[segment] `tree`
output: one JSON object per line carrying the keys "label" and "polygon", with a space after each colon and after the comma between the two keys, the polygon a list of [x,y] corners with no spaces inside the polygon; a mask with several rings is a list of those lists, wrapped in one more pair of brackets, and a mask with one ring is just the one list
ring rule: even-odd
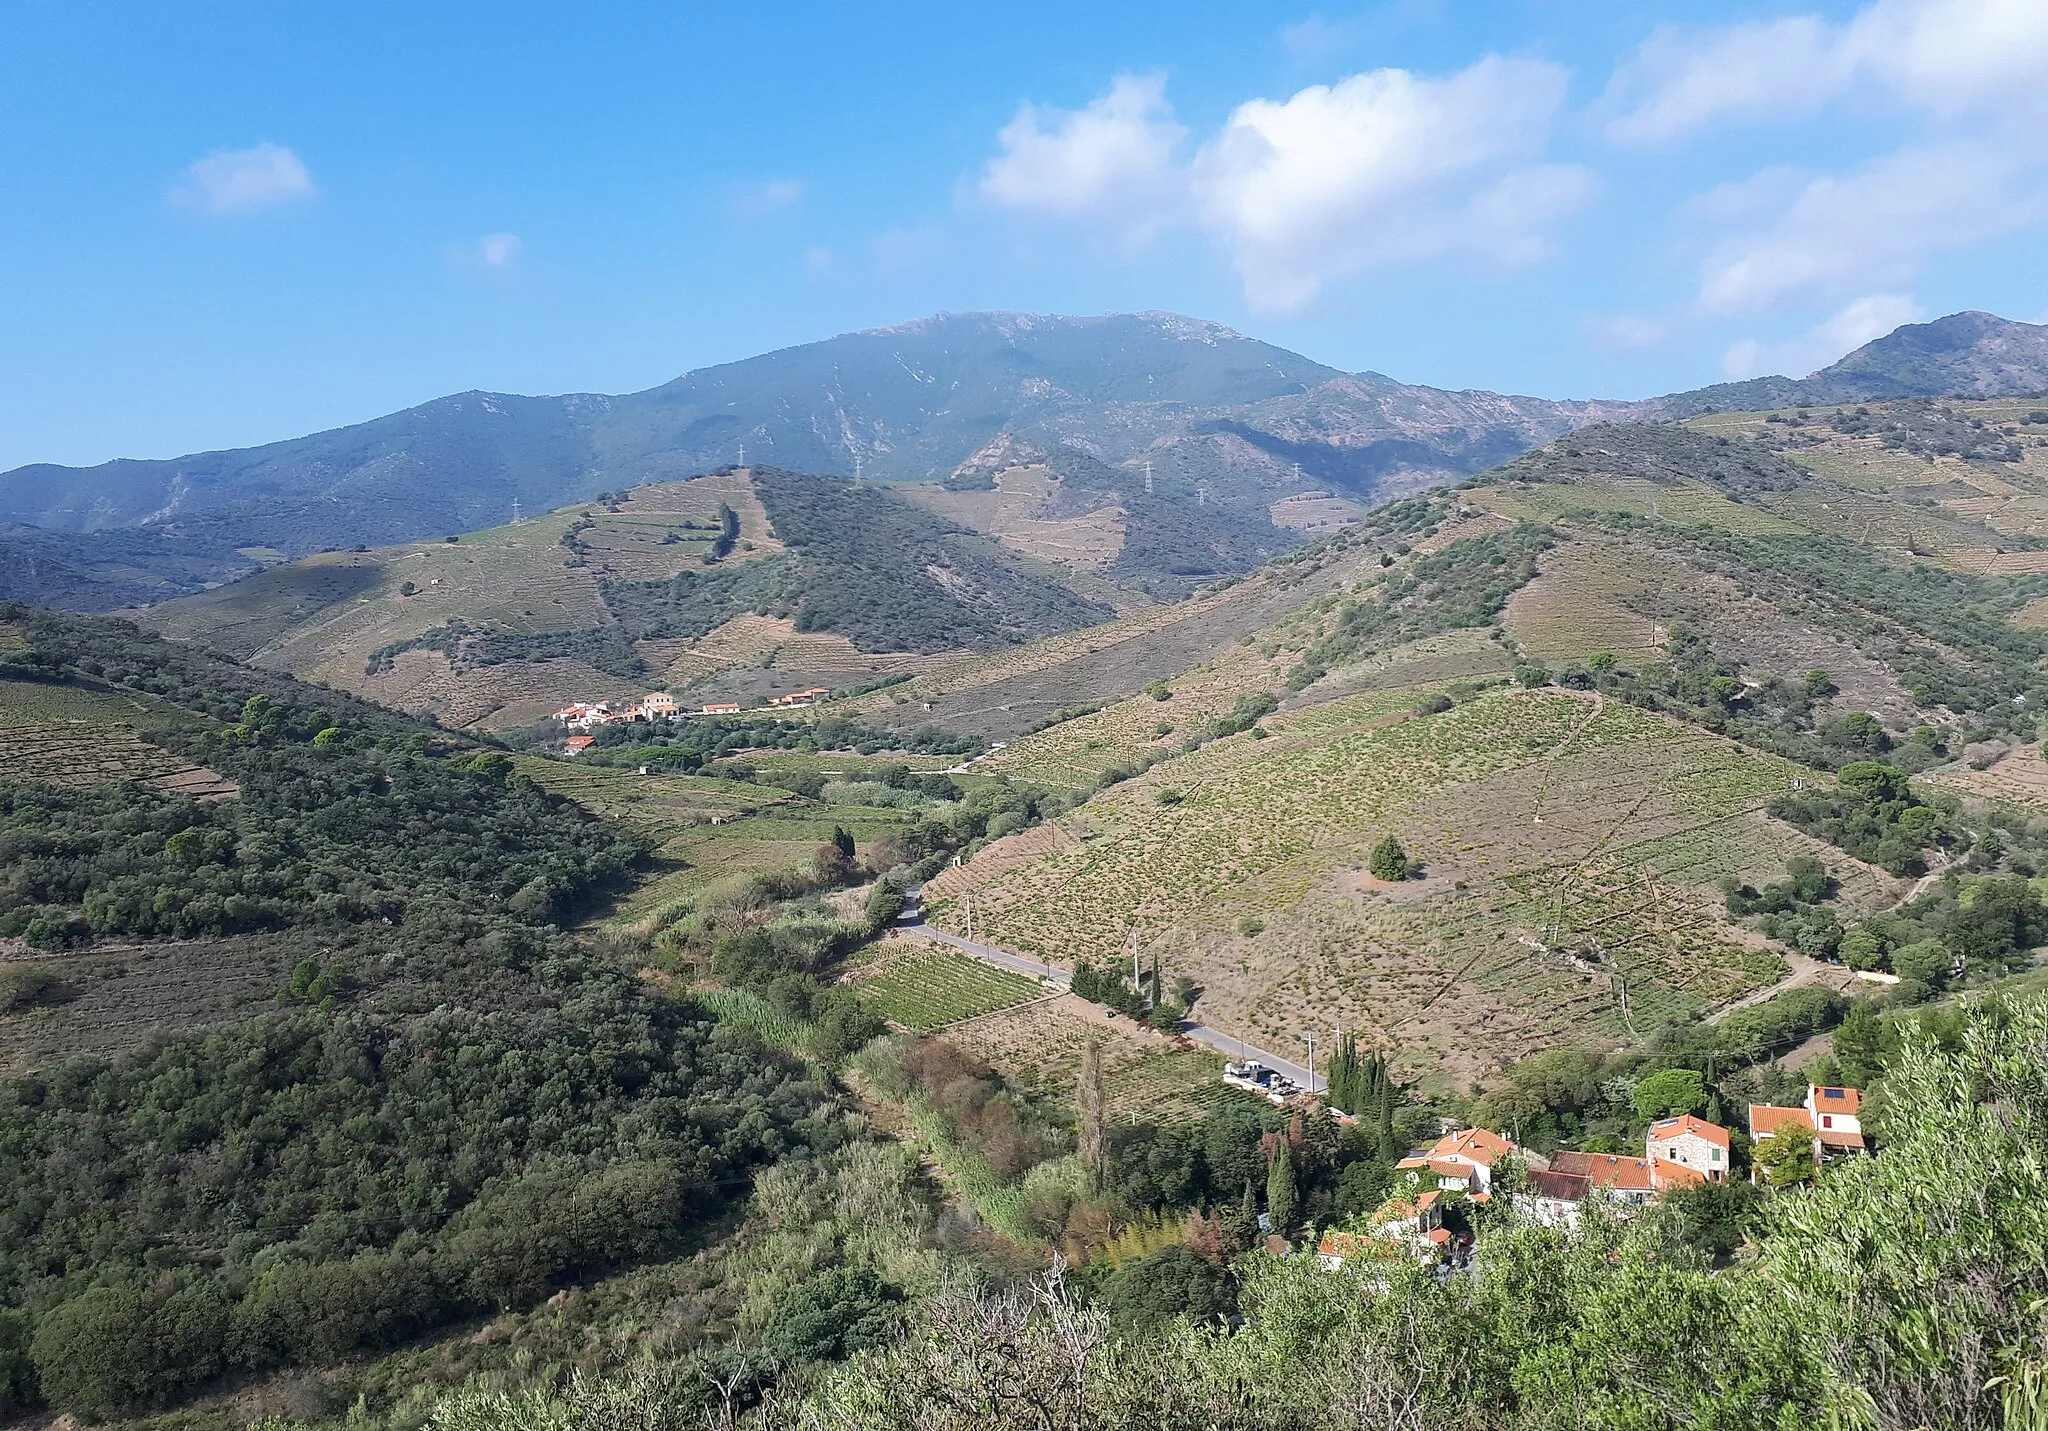
{"label": "tree", "polygon": [[1919,940],[1901,947],[1893,952],[1891,960],[1893,970],[1903,980],[1915,980],[1937,990],[1947,983],[1953,963],[1953,956],[1948,947],[1938,940]]}
{"label": "tree", "polygon": [[1853,1087],[1866,1088],[1881,1076],[1884,1064],[1896,1044],[1896,1036],[1878,1015],[1869,1001],[1860,999],[1853,1002],[1850,1011],[1833,1035],[1832,1046],[1842,1079]]}
{"label": "tree", "polygon": [[1283,1236],[1290,1235],[1295,1225],[1298,1211],[1298,1195],[1291,1149],[1284,1140],[1279,1145],[1270,1164],[1267,1188],[1268,1215],[1273,1231]]}
{"label": "tree", "polygon": [[1638,1081],[1632,1095],[1632,1101],[1639,1115],[1648,1121],[1683,1114],[1698,1114],[1706,1109],[1708,1100],[1703,1076],[1694,1069],[1665,1069]]}
{"label": "tree", "polygon": [[1105,1186],[1108,1169],[1108,1148],[1105,1124],[1105,1097],[1101,1064],[1101,1051],[1099,1038],[1092,1036],[1084,1039],[1076,1093],[1079,1154],[1088,1178],[1090,1191],[1098,1192]]}
{"label": "tree", "polygon": [[850,862],[855,858],[856,852],[854,837],[844,827],[835,825],[830,841]]}
{"label": "tree", "polygon": [[1884,939],[1866,924],[1860,924],[1848,930],[1843,936],[1837,951],[1843,963],[1852,970],[1863,971],[1878,969],[1885,959],[1886,947]]}
{"label": "tree", "polygon": [[1390,834],[1380,840],[1371,850],[1368,859],[1368,870],[1373,877],[1390,882],[1398,882],[1406,878],[1409,870],[1409,861],[1402,846],[1394,836]]}
{"label": "tree", "polygon": [[1258,1238],[1258,1226],[1253,1179],[1248,1175],[1244,1182],[1242,1200],[1223,1219],[1223,1230],[1231,1255],[1246,1250],[1255,1244]]}
{"label": "tree", "polygon": [[1752,1152],[1752,1161],[1773,1187],[1785,1187],[1813,1180],[1815,1168],[1811,1136],[1801,1127],[1793,1125],[1757,1141]]}

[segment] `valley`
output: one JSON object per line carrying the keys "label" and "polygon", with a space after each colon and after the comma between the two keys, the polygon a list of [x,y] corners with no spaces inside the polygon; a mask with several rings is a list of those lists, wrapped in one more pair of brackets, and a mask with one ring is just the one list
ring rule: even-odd
{"label": "valley", "polygon": [[[616,487],[503,524],[294,557],[227,585],[101,617],[0,607],[0,724],[19,760],[0,790],[0,1063],[11,1212],[0,1367],[44,1402],[119,1421],[167,1404],[323,1424],[293,1389],[396,1430],[478,1396],[536,1396],[774,1346],[742,1370],[764,1406],[908,1343],[811,1341],[806,1308],[877,1308],[910,1338],[956,1284],[1003,1287],[1062,1257],[1084,1302],[1130,1318],[1165,1266],[1250,1267],[1270,1248],[1268,1276],[1319,1277],[1351,1237],[1413,1262],[1401,1180],[1446,1123],[1493,1130],[1544,1173],[1644,1137],[1646,1090],[1689,1074],[1710,1127],[1823,1082],[1906,1088],[1901,1040],[1959,1026],[2040,980],[2048,795],[2038,713],[2048,693],[2048,415],[2037,398],[1904,396],[1801,408],[1580,422],[1441,483],[1417,467],[1369,486],[1271,486],[1264,506],[1163,502],[1129,469],[1010,437],[942,480],[883,484],[755,464]],[[1690,1277],[1760,1276],[1678,1195],[1599,1237],[1667,1236]],[[1185,1033],[1190,1022],[1315,1068],[1320,1097],[1272,1092]],[[1072,988],[977,959],[897,919],[911,890],[928,926],[1046,964]],[[591,723],[571,748],[562,706],[673,693],[675,715]],[[1451,1192],[1488,1239],[1551,1235],[1492,1215]]]}

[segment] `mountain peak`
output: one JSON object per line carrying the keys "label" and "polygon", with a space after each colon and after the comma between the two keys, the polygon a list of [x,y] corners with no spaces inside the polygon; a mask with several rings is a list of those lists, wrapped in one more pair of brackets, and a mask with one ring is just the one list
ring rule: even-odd
{"label": "mountain peak", "polygon": [[1918,324],[1904,325],[1802,379],[1772,376],[1710,386],[1646,403],[1645,415],[1676,418],[1710,410],[1733,411],[1834,404],[1901,397],[1980,397],[2025,396],[2048,392],[2048,326],[2015,321],[1970,309]]}

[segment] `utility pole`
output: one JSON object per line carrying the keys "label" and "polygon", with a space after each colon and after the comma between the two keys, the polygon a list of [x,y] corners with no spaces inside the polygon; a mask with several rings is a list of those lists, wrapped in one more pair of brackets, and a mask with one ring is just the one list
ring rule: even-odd
{"label": "utility pole", "polygon": [[1198,506],[1206,506],[1206,501],[1207,488],[1206,484],[1200,484],[1197,490],[1198,502]]}
{"label": "utility pole", "polygon": [[972,905],[972,892],[970,888],[963,896],[965,909],[966,929],[966,937],[970,943],[974,942],[973,914]]}
{"label": "utility pole", "polygon": [[857,449],[854,453],[854,485],[858,487],[861,481],[862,457]]}
{"label": "utility pole", "polygon": [[1134,927],[1132,931],[1131,942],[1131,955],[1133,963],[1132,984],[1134,993],[1142,990],[1142,972],[1140,960],[1139,935],[1138,930]]}
{"label": "utility pole", "polygon": [[1313,1096],[1316,1091],[1316,1079],[1314,1053],[1313,1031],[1309,1031],[1306,1036],[1308,1055],[1307,1071],[1308,1075],[1309,1093]]}

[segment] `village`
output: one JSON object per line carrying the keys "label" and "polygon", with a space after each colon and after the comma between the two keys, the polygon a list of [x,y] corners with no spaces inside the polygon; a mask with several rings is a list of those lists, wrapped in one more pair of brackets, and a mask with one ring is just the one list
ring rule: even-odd
{"label": "village", "polygon": [[[575,702],[553,713],[552,719],[574,734],[567,736],[562,754],[575,757],[591,747],[597,739],[588,732],[611,726],[676,721],[692,715],[712,717],[739,715],[746,707],[738,701],[704,703],[694,709],[686,709],[669,692],[649,692],[638,701],[615,706],[609,702]],[[786,710],[808,708],[831,694],[827,687],[814,687],[766,698],[761,705],[763,709]]]}
{"label": "village", "polygon": [[[1413,1255],[1428,1264],[1469,1265],[1475,1238],[1474,1213],[1502,1195],[1517,1217],[1544,1226],[1572,1228],[1591,1205],[1613,1216],[1630,1216],[1675,1191],[1730,1180],[1734,1161],[1730,1130],[1690,1113],[1652,1121],[1645,1135],[1643,1156],[1560,1149],[1547,1157],[1519,1147],[1511,1138],[1480,1128],[1451,1128],[1429,1148],[1414,1151],[1397,1163],[1395,1191],[1359,1228],[1326,1231],[1316,1249],[1325,1270]],[[1853,1087],[1810,1085],[1802,1106],[1747,1105],[1747,1131],[1752,1149],[1750,1179],[1760,1181],[1762,1166],[1805,1160],[1808,1167],[1869,1151],[1859,1116],[1861,1093]]]}

